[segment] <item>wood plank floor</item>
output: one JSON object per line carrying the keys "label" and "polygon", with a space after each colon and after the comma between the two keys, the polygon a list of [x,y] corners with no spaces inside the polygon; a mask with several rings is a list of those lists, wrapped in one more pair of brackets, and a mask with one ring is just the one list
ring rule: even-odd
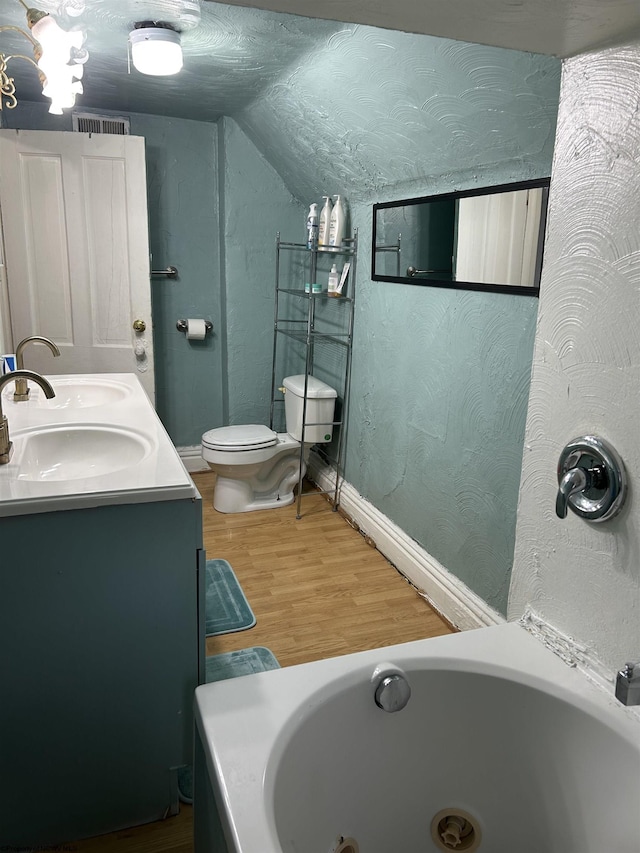
{"label": "wood plank floor", "polygon": [[[453,629],[419,596],[415,590],[339,513],[333,512],[321,494],[303,498],[301,519],[296,521],[296,505],[270,511],[225,515],[216,512],[212,505],[214,474],[207,472],[193,475],[203,498],[204,541],[208,558],[224,558],[232,565],[258,622],[249,630],[206,639],[208,656],[253,646],[267,646],[276,656],[282,667],[372,648],[450,633]],[[192,853],[192,808],[182,805],[180,814],[167,820],[63,846],[65,850],[83,853]]]}

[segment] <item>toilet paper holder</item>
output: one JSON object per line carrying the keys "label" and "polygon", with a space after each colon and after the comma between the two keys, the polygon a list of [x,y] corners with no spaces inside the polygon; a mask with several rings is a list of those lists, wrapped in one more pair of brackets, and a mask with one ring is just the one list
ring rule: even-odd
{"label": "toilet paper holder", "polygon": [[[177,321],[176,326],[177,330],[185,333],[187,332],[188,324],[186,319],[181,319]],[[213,326],[212,322],[208,320],[204,320],[205,324],[206,332],[210,332],[212,330]]]}

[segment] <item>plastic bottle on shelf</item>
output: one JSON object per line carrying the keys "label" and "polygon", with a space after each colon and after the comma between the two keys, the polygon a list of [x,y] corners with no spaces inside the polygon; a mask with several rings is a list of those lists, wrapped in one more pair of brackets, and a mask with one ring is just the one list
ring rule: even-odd
{"label": "plastic bottle on shelf", "polygon": [[329,246],[337,248],[341,246],[344,237],[346,221],[346,212],[340,195],[336,195],[336,200],[331,213],[329,233]]}
{"label": "plastic bottle on shelf", "polygon": [[323,196],[325,203],[320,213],[319,223],[318,246],[329,246],[329,235],[331,215],[333,207],[330,196]]}
{"label": "plastic bottle on shelf", "polygon": [[328,296],[339,296],[338,290],[339,280],[340,277],[337,269],[337,265],[334,263],[331,268],[328,279]]}
{"label": "plastic bottle on shelf", "polygon": [[318,239],[318,207],[317,203],[312,203],[310,206],[307,222],[307,247],[311,249],[316,248]]}

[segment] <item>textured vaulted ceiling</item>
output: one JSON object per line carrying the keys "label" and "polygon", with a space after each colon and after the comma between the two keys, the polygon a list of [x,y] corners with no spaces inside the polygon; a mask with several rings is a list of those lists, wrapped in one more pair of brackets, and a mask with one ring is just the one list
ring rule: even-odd
{"label": "textured vaulted ceiling", "polygon": [[[87,30],[91,58],[86,70],[84,103],[96,107],[214,120],[223,114],[234,115],[281,77],[295,63],[300,64],[343,28],[337,19],[516,49],[563,56],[640,34],[640,2],[636,0],[487,0],[393,0],[263,0],[251,6],[298,13],[282,16],[239,4],[230,6],[204,0],[86,0],[86,10],[79,20]],[[134,22],[147,19],[166,20],[182,28],[185,68],[177,78],[152,79],[128,70],[127,35]],[[36,73],[25,66],[17,76],[20,97],[40,101]],[[24,9],[17,0],[2,0],[0,17],[3,24],[24,25]],[[26,52],[27,43],[11,33],[1,33],[0,49]],[[60,0],[34,0],[34,6],[56,13]],[[301,15],[320,16],[321,20]]]}
{"label": "textured vaulted ceiling", "polygon": [[[62,27],[81,25],[87,33],[86,46],[91,56],[85,67],[84,96],[77,102],[94,108],[158,114],[215,122],[221,115],[233,115],[277,79],[289,65],[326,40],[340,25],[332,22],[287,16],[213,3],[202,3],[199,23],[193,13],[199,6],[192,0],[164,0],[87,0],[85,12],[77,19],[59,18]],[[174,23],[182,32],[184,67],[179,76],[158,78],[142,75],[128,64],[128,34],[135,22],[152,19]],[[35,69],[12,63],[19,99],[43,101]],[[17,0],[2,0],[2,22],[25,27],[25,13]],[[2,33],[1,49],[27,53],[28,43],[10,33]],[[55,13],[58,6],[57,0],[33,0],[38,8]]]}
{"label": "textured vaulted ceiling", "polygon": [[[629,37],[640,30],[639,0],[446,0],[323,0],[261,0],[258,8],[199,0],[86,0],[86,10],[80,19],[59,18],[65,28],[80,23],[86,31],[89,56],[78,107],[216,121],[222,116],[233,116],[298,198],[313,197],[325,188],[327,176],[352,197],[428,177],[429,151],[437,151],[441,170],[474,169],[478,155],[485,164],[505,157],[501,145],[520,135],[527,158],[525,169],[550,160],[559,77],[558,61],[538,54],[565,55]],[[164,20],[181,29],[185,67],[176,77],[152,78],[129,68],[127,42],[133,23],[144,20]],[[34,68],[12,63],[19,99],[45,103]],[[0,23],[24,26],[24,9],[17,0],[1,0]],[[13,33],[0,33],[0,51],[29,53],[27,42]],[[33,0],[43,10],[58,14],[61,0]],[[504,47],[538,53],[517,53]],[[497,46],[485,49],[472,42]]]}
{"label": "textured vaulted ceiling", "polygon": [[512,162],[513,176],[536,177],[548,173],[552,155],[560,80],[560,62],[550,57],[358,25],[346,25],[315,50],[312,61],[296,63],[256,100],[235,114],[236,121],[283,178],[293,194],[302,199],[338,192],[346,193],[351,200],[374,198],[381,200],[405,185],[409,196],[439,176],[441,189],[456,189],[462,171],[470,184],[489,166]]}

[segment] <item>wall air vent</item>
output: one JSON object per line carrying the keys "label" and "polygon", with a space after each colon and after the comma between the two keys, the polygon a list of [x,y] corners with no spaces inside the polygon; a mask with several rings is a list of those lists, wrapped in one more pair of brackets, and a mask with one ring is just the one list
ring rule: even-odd
{"label": "wall air vent", "polygon": [[130,119],[118,116],[105,116],[96,114],[75,112],[72,114],[73,124],[73,131],[78,132],[102,134],[129,135],[130,131]]}

